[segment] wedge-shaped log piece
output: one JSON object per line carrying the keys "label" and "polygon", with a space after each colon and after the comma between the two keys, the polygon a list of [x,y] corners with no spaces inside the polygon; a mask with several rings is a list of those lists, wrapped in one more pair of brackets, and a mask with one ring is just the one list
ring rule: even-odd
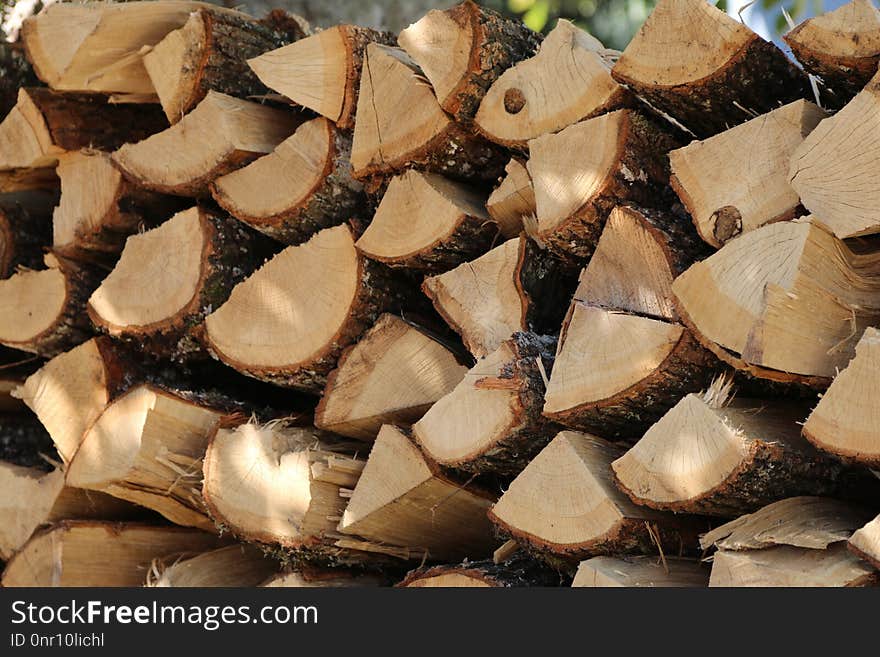
{"label": "wedge-shaped log piece", "polygon": [[562,329],[559,347],[545,397],[544,416],[566,426],[594,431],[607,438],[633,438],[641,435],[685,394],[704,389],[720,365],[715,357],[699,345],[689,330],[679,324],[590,306],[576,300]]}
{"label": "wedge-shaped log piece", "polygon": [[251,377],[285,386],[313,392],[319,392],[326,383],[326,376],[335,367],[342,350],[357,340],[382,312],[401,308],[409,292],[383,266],[360,256],[355,249],[353,236],[347,225],[322,230],[303,245],[288,247],[265,264],[249,278],[235,287],[228,301],[206,318],[206,339],[211,350],[226,364]]}
{"label": "wedge-shaped log piece", "polygon": [[874,6],[871,0],[854,0],[832,11],[806,20],[783,36],[796,58],[809,73],[821,77],[824,84],[832,93],[829,98],[825,93],[822,97],[823,104],[837,108],[847,102],[860,91],[876,72],[880,61],[880,13]]}
{"label": "wedge-shaped log piece", "polygon": [[36,534],[8,564],[0,581],[4,587],[138,587],[142,585],[146,574],[154,560],[190,552],[200,552],[218,547],[219,538],[214,534],[191,529],[130,523],[119,523],[88,521],[64,521]]}
{"label": "wedge-shaped log piece", "polygon": [[67,480],[70,485],[100,491],[154,510],[177,524],[212,530],[214,525],[207,516],[201,499],[200,488],[202,476],[201,462],[207,446],[208,438],[224,411],[196,396],[180,396],[149,385],[142,385],[132,389],[112,402],[86,431],[67,472]]}
{"label": "wedge-shaped log piece", "polygon": [[369,257],[392,266],[403,267],[431,272],[447,271],[488,251],[498,237],[499,227],[488,215],[485,209],[486,197],[481,191],[434,174],[409,170],[391,180],[373,219],[356,244],[360,252]]}
{"label": "wedge-shaped log piece", "polygon": [[466,0],[445,11],[433,10],[400,33],[398,42],[422,69],[433,88],[443,109],[460,121],[473,118],[486,92],[504,71],[514,64],[533,55],[542,38],[520,22],[506,18],[469,0]]}
{"label": "wedge-shaped log piece", "polygon": [[629,44],[612,71],[614,79],[627,86],[654,106],[673,117],[700,138],[707,137],[810,93],[807,78],[773,43],[765,41],[742,23],[702,0],[661,0],[645,23]]}
{"label": "wedge-shaped log piece", "polygon": [[557,134],[543,136],[529,141],[530,155],[527,167],[532,179],[536,201],[537,223],[528,233],[555,252],[580,259],[588,258],[593,252],[609,213],[619,202],[630,201],[650,207],[656,207],[670,196],[666,186],[668,175],[666,152],[679,144],[653,120],[636,110],[620,110],[571,125]]}
{"label": "wedge-shaped log piece", "polygon": [[269,558],[255,547],[246,545],[232,545],[185,558],[176,558],[167,563],[160,561],[156,562],[147,575],[146,586],[154,588],[215,588],[219,587],[246,588],[258,586],[278,571],[278,563]]}
{"label": "wedge-shaped log piece", "polygon": [[880,331],[874,328],[867,328],[855,348],[855,356],[843,370],[836,376],[803,426],[803,435],[818,448],[849,460],[880,468],[880,411],[878,407],[876,393],[880,375]]}
{"label": "wedge-shaped log piece", "polygon": [[855,253],[821,224],[808,219],[771,224],[744,234],[707,259],[695,264],[675,280],[673,287],[680,316],[705,345],[730,364],[757,376],[774,380],[796,381],[825,386],[839,368],[843,368],[853,355],[855,345],[866,327],[880,320],[880,254],[870,251]]}
{"label": "wedge-shaped log piece", "polygon": [[273,238],[286,243],[301,243],[323,228],[335,226],[363,213],[364,198],[362,185],[351,177],[350,153],[351,149],[351,135],[339,130],[327,119],[319,118],[303,123],[295,133],[279,144],[272,153],[260,158],[243,168],[218,178],[212,185],[213,198],[224,208],[237,218]]}
{"label": "wedge-shaped log piece", "polygon": [[248,64],[264,84],[298,104],[312,110],[334,122],[342,129],[353,128],[362,69],[367,45],[373,42],[394,46],[394,35],[354,25],[337,25],[323,30],[289,45],[271,51],[249,60]]}
{"label": "wedge-shaped log piece", "polygon": [[574,300],[586,304],[674,322],[678,319],[672,291],[673,280],[695,261],[708,254],[695,232],[680,216],[630,205],[621,205],[612,210],[592,257],[580,275],[580,281],[574,295]]}
{"label": "wedge-shaped log piece", "polygon": [[35,413],[50,435],[63,461],[69,463],[78,449],[86,430],[97,418],[112,398],[116,396],[125,384],[126,377],[132,375],[134,370],[126,355],[107,337],[92,339],[65,353],[58,355],[29,377],[15,393]]}
{"label": "wedge-shaped log piece", "polygon": [[367,573],[357,570],[349,570],[341,568],[322,568],[297,566],[298,570],[275,575],[264,582],[259,586],[269,588],[337,588],[360,587],[373,587],[386,585],[385,578],[374,573]]}
{"label": "wedge-shaped log piece", "polygon": [[632,95],[611,78],[610,69],[618,52],[606,49],[596,38],[561,18],[542,43],[537,54],[505,71],[491,86],[480,104],[475,120],[478,130],[491,141],[520,150],[526,149],[528,140],[557,131],[582,120],[631,104]]}
{"label": "wedge-shaped log piece", "polygon": [[24,88],[19,90],[17,103],[0,124],[0,170],[23,168],[55,167],[61,153],[87,148],[111,151],[130,141],[141,140],[166,128],[168,123],[155,105],[113,104],[105,94],[62,93],[43,88]]}
{"label": "wedge-shaped log piece", "polygon": [[157,2],[58,4],[25,21],[21,35],[29,58],[38,76],[51,87],[65,90],[115,92],[153,95],[155,91],[139,53],[143,47],[155,45],[170,32],[184,25],[194,10],[212,6],[205,3],[162,0]]}
{"label": "wedge-shaped log piece", "polygon": [[341,533],[364,538],[376,543],[397,546],[432,559],[477,559],[490,553],[495,540],[486,512],[494,500],[490,494],[445,477],[437,465],[426,458],[402,431],[392,425],[384,425],[381,429],[338,527]]}
{"label": "wedge-shaped log piece", "polygon": [[270,153],[283,141],[294,132],[301,120],[297,115],[285,110],[272,108],[210,90],[199,105],[173,126],[143,141],[123,145],[113,156],[114,164],[121,169],[125,176],[136,184],[155,191],[184,196],[209,196],[209,185],[217,178],[243,166],[262,155]]}
{"label": "wedge-shaped log piece", "polygon": [[640,556],[625,556],[621,557],[599,556],[581,562],[572,583],[572,587],[604,588],[609,587],[664,587],[703,588],[708,586],[710,571],[696,560],[672,557]]}
{"label": "wedge-shaped log piece", "polygon": [[544,392],[544,375],[551,370],[556,343],[556,338],[528,333],[516,333],[476,364],[454,390],[438,401],[413,427],[413,436],[428,455],[442,465],[477,473],[490,472],[511,475],[519,473],[528,463],[552,438],[557,427],[540,415]]}
{"label": "wedge-shaped log piece", "polygon": [[405,52],[396,48],[372,43],[367,46],[366,57],[360,83],[351,157],[351,162],[355,178],[366,178],[397,173],[411,166],[462,179],[494,180],[508,159],[501,149],[454,122],[441,108],[430,86],[425,82],[421,71]]}
{"label": "wedge-shaped log piece", "polygon": [[470,561],[460,564],[420,568],[409,572],[406,577],[398,586],[412,588],[469,588],[547,586],[557,586],[565,580],[563,576],[536,560],[525,557],[520,557],[497,565],[492,560],[474,562]]}
{"label": "wedge-shaped log piece", "polygon": [[336,370],[329,374],[322,398],[315,412],[315,425],[322,429],[362,440],[373,441],[384,423],[407,426],[419,420],[432,404],[453,390],[466,374],[468,368],[460,362],[458,355],[421,328],[391,314],[383,314],[358,343],[348,348],[341,356]]}
{"label": "wedge-shaped log piece", "polygon": [[422,289],[448,324],[462,336],[465,346],[477,358],[485,357],[516,331],[554,331],[561,317],[558,312],[573,287],[573,271],[526,237],[522,237],[504,243],[473,261],[464,263],[448,272],[424,279]]}
{"label": "wedge-shaped log piece", "polygon": [[52,231],[51,224],[52,208],[57,199],[57,195],[51,192],[39,190],[0,194],[0,279],[8,278],[20,267],[31,269],[39,269],[43,264],[43,250],[50,244]]}
{"label": "wedge-shaped log piece", "polygon": [[194,207],[177,214],[157,228],[129,237],[118,263],[88,299],[88,314],[95,326],[112,336],[126,340],[154,353],[180,360],[204,351],[197,334],[205,317],[227,300],[233,288],[260,264],[261,249],[253,234],[235,220],[199,207]]}
{"label": "wedge-shaped log piece", "polygon": [[618,485],[638,504],[658,509],[728,517],[757,510],[764,505],[794,495],[834,495],[873,490],[880,493],[880,486],[869,475],[849,469],[837,460],[822,454],[800,436],[800,423],[806,412],[803,405],[776,401],[730,398],[728,386],[717,382],[703,395],[689,394],[647,431],[643,438],[613,465]]}
{"label": "wedge-shaped log piece", "polygon": [[390,557],[409,558],[406,550],[345,537],[336,530],[351,492],[355,487],[364,467],[364,461],[353,456],[361,444],[338,442],[333,436],[310,428],[294,427],[274,423],[266,425],[244,424],[234,429],[220,428],[211,439],[204,462],[203,498],[211,515],[219,526],[242,539],[282,548],[311,561],[325,561],[355,565]]}
{"label": "wedge-shaped log piece", "polygon": [[880,570],[880,516],[879,516],[859,529],[850,537],[848,546],[851,552]]}
{"label": "wedge-shaped log piece", "polygon": [[183,26],[171,32],[143,56],[143,64],[158,95],[163,109],[169,121],[174,124],[199,103],[210,89],[240,98],[265,94],[268,90],[247,65],[246,60],[288,43],[288,36],[241,13],[209,9],[198,9],[191,14]]}
{"label": "wedge-shaped log piece", "polygon": [[696,141],[669,154],[672,172],[671,183],[690,214],[701,237],[712,246],[719,247],[733,237],[768,223],[795,218],[800,204],[798,195],[789,183],[787,169],[792,154],[805,138],[827,114],[810,102],[798,100],[702,141]]}
{"label": "wedge-shaped log piece", "polygon": [[49,472],[33,467],[24,467],[0,460],[0,553],[0,559],[9,560],[28,540],[40,526],[65,519],[101,519],[106,520],[130,518],[139,514],[137,508],[107,495],[66,486],[64,473],[60,468]]}
{"label": "wedge-shaped log piece", "polygon": [[804,206],[833,231],[841,239],[880,232],[880,196],[874,184],[875,163],[880,155],[880,148],[874,138],[880,126],[880,75],[876,75],[860,93],[835,115],[821,122],[793,153],[789,173],[790,184],[799,195]]}
{"label": "wedge-shaped log piece", "polygon": [[84,312],[89,295],[94,291],[100,280],[100,272],[91,266],[56,256],[50,253],[44,259],[47,269],[35,270],[23,270],[4,280],[0,280],[0,344],[46,357],[52,357],[85,341],[94,333]]}
{"label": "wedge-shaped log piece", "polygon": [[61,199],[53,213],[53,250],[71,258],[83,260],[113,261],[124,245],[126,238],[143,227],[164,219],[183,207],[183,200],[144,190],[125,179],[120,171],[113,165],[109,153],[89,150],[81,150],[60,155],[57,171],[61,184]]}
{"label": "wedge-shaped log piece", "polygon": [[590,435],[567,431],[560,433],[516,478],[488,514],[499,530],[536,552],[578,561],[589,556],[605,554],[637,553],[656,554],[658,540],[666,553],[674,553],[695,542],[697,526],[691,518],[674,516],[635,505],[614,484],[610,463],[622,453],[616,446]]}
{"label": "wedge-shaped log piece", "polygon": [[523,230],[525,217],[533,218],[536,213],[536,202],[531,180],[527,169],[522,161],[512,158],[505,167],[505,176],[501,182],[493,191],[486,203],[486,210],[498,225],[503,236],[507,238],[517,237]]}

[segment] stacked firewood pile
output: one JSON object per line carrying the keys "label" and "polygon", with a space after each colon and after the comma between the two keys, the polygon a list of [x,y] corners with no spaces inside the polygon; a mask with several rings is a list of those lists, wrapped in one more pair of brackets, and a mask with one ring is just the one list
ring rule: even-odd
{"label": "stacked firewood pile", "polygon": [[262,20],[197,2],[53,4],[25,24],[21,43],[1,47],[5,118],[0,125],[0,372],[0,558],[6,561],[2,585],[309,586],[661,586],[863,585],[877,583],[880,559],[880,273],[880,138],[880,11],[861,0],[799,25],[785,37],[801,65],[704,0],[662,0],[623,54],[563,20],[545,38],[470,1],[426,16],[397,35],[349,25],[314,32],[299,18],[276,11]]}

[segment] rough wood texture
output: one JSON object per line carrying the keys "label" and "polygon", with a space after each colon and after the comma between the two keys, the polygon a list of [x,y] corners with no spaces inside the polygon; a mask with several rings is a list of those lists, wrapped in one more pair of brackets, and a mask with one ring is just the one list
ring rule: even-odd
{"label": "rough wood texture", "polygon": [[362,184],[351,177],[351,135],[337,128],[325,118],[318,118],[303,124],[269,154],[238,170],[220,177],[210,187],[216,202],[237,218],[272,238],[288,244],[302,243],[320,230],[337,225],[363,214],[364,197]]}
{"label": "rough wood texture", "polygon": [[795,56],[808,72],[821,78],[824,85],[831,93],[822,93],[823,105],[836,109],[843,105],[862,89],[877,71],[880,60],[880,14],[870,0],[854,0],[830,12],[806,20],[783,36]]}
{"label": "rough wood texture", "polygon": [[555,331],[560,318],[559,310],[572,289],[573,271],[526,237],[526,235],[503,243],[475,260],[465,263],[446,273],[426,278],[421,287],[448,324],[462,336],[465,345],[474,356],[481,358],[498,348],[501,342],[517,331]]}
{"label": "rough wood texture", "polygon": [[340,129],[349,129],[353,127],[366,48],[371,42],[392,46],[396,40],[393,34],[353,25],[337,25],[247,61],[249,65],[263,83],[300,105],[308,108],[335,122]]}
{"label": "rough wood texture", "polygon": [[788,180],[788,165],[793,152],[826,115],[818,106],[803,100],[798,100],[702,141],[695,141],[669,154],[672,172],[670,183],[692,217],[696,227],[704,241],[717,248],[733,237],[768,223],[792,219],[799,213],[800,199]]}
{"label": "rough wood texture", "polygon": [[279,567],[277,563],[252,546],[242,545],[232,545],[185,558],[179,557],[155,563],[148,573],[146,580],[147,587],[156,588],[245,588],[258,586],[276,573]]}
{"label": "rough wood texture", "polygon": [[517,150],[526,150],[528,140],[560,130],[579,121],[632,104],[633,96],[613,80],[609,71],[619,53],[605,48],[596,38],[566,20],[560,19],[541,44],[538,53],[507,70],[492,84],[481,103],[475,119],[478,131],[492,141]]}
{"label": "rough wood texture", "polygon": [[514,64],[533,55],[541,41],[541,36],[533,32],[520,22],[506,18],[469,0],[466,0],[445,11],[432,10],[421,19],[401,32],[398,40],[401,46],[420,67],[433,87],[442,108],[458,120],[468,120],[474,117],[486,92],[504,71]]}
{"label": "rough wood texture", "polygon": [[397,279],[382,265],[368,260],[357,253],[349,226],[338,226],[320,232],[303,245],[287,248],[267,262],[250,277],[235,287],[227,302],[206,318],[206,343],[215,356],[238,371],[254,378],[310,392],[318,392],[325,386],[327,374],[334,368],[343,350],[358,339],[382,312],[402,309],[411,293],[407,286]]}
{"label": "rough wood texture", "polygon": [[332,568],[321,568],[305,565],[298,565],[296,571],[288,572],[277,575],[262,583],[260,587],[283,588],[336,588],[359,587],[373,587],[387,585],[386,579],[380,574],[336,567]]}
{"label": "rough wood texture", "polygon": [[366,256],[394,267],[404,267],[432,273],[447,271],[488,251],[499,238],[499,227],[488,215],[485,208],[486,195],[478,189],[446,179],[439,175],[410,170],[392,179],[371,222],[355,245]]}
{"label": "rough wood texture", "polygon": [[157,228],[129,237],[117,264],[88,300],[88,316],[99,330],[137,345],[141,349],[176,360],[183,360],[204,353],[199,333],[205,317],[227,300],[233,288],[262,263],[264,249],[254,235],[238,222],[221,214],[197,206],[175,215]]}
{"label": "rough wood texture", "polygon": [[505,175],[501,182],[493,191],[486,203],[486,210],[498,225],[503,236],[508,239],[518,236],[523,230],[524,222],[536,216],[536,204],[534,192],[529,174],[524,162],[512,157],[505,168]]}
{"label": "rough wood texture", "polygon": [[489,513],[489,517],[502,532],[536,553],[576,563],[584,558],[596,555],[634,553],[657,554],[659,540],[665,554],[678,554],[694,541],[698,524],[686,516],[678,517],[635,505],[614,485],[611,462],[621,454],[620,450],[608,442],[587,434],[566,431],[560,433],[513,481]]}
{"label": "rough wood texture", "polygon": [[451,587],[460,588],[468,587],[481,588],[494,587],[501,588],[535,586],[558,586],[566,581],[565,577],[544,565],[539,561],[525,557],[521,557],[498,564],[491,561],[467,561],[461,564],[429,567],[413,570],[396,586],[411,588],[433,588],[438,587],[447,588]]}
{"label": "rough wood texture", "polygon": [[130,141],[138,141],[166,128],[168,123],[157,106],[149,105],[110,103],[108,95],[93,93],[63,93],[44,88],[20,88],[15,106],[0,124],[0,169],[55,167],[60,154],[85,148],[111,151]]}
{"label": "rough wood texture", "polygon": [[384,423],[406,427],[419,420],[431,406],[454,388],[466,374],[468,368],[460,362],[463,358],[425,330],[394,315],[384,313],[355,345],[347,348],[339,358],[337,368],[329,374],[322,398],[315,412],[315,425],[322,429],[362,440],[373,441]]}
{"label": "rough wood texture", "polygon": [[572,125],[556,134],[542,136],[529,142],[530,156],[527,166],[533,183],[537,212],[536,225],[527,231],[543,245],[559,255],[582,261],[592,255],[608,215],[621,202],[630,201],[649,207],[669,206],[670,194],[667,187],[669,174],[666,153],[679,144],[659,123],[637,110],[619,110]]}
{"label": "rough wood texture", "polygon": [[619,557],[599,556],[581,562],[572,583],[572,587],[604,588],[609,587],[671,587],[702,588],[708,586],[710,571],[697,560],[670,557],[642,556],[629,556]]}
{"label": "rough wood texture", "polygon": [[544,391],[544,376],[551,371],[556,343],[555,337],[516,332],[494,351],[479,361],[450,393],[435,403],[422,419],[413,425],[413,436],[428,456],[442,465],[475,473],[518,474],[552,438],[557,427],[541,415]]}
{"label": "rough wood texture", "polygon": [[293,132],[302,120],[296,114],[280,109],[271,108],[216,92],[209,91],[199,105],[173,126],[145,140],[124,145],[113,154],[113,161],[126,177],[142,187],[160,192],[184,196],[204,197],[209,195],[209,185],[217,178],[243,166],[260,156],[270,153]]}
{"label": "rough wood texture", "polygon": [[654,106],[674,118],[700,138],[708,137],[773,109],[780,104],[811,96],[807,77],[773,44],[765,41],[743,24],[702,0],[661,0],[645,23],[629,44],[612,71],[612,76]]}
{"label": "rough wood texture", "polygon": [[52,208],[57,200],[57,195],[50,192],[34,190],[35,191],[6,194],[0,194],[0,279],[6,279],[13,275],[19,267],[38,269],[43,265],[43,249],[51,243],[51,220]]}

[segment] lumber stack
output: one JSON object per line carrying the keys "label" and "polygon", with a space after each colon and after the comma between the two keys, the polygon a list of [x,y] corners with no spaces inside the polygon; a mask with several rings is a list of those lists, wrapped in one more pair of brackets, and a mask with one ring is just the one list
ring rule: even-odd
{"label": "lumber stack", "polygon": [[880,266],[876,131],[880,125],[880,13],[862,0],[797,26],[786,37],[802,66],[704,0],[662,0],[622,54],[565,20],[542,36],[469,0],[427,15],[397,35],[348,24],[313,32],[303,19],[277,12],[262,20],[195,1],[53,4],[25,23],[21,43],[0,48],[0,546],[3,586],[334,587],[864,586],[880,582],[880,406]]}

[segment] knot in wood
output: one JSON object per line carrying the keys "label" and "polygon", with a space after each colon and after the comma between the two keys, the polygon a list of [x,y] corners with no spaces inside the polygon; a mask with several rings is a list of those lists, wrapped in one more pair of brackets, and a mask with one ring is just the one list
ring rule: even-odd
{"label": "knot in wood", "polygon": [[517,114],[522,110],[526,103],[525,97],[522,91],[516,88],[509,88],[504,95],[504,106],[506,111],[511,114]]}
{"label": "knot in wood", "polygon": [[711,220],[714,224],[713,234],[719,242],[724,243],[742,232],[742,216],[739,210],[734,206],[727,205],[717,209],[712,215]]}

